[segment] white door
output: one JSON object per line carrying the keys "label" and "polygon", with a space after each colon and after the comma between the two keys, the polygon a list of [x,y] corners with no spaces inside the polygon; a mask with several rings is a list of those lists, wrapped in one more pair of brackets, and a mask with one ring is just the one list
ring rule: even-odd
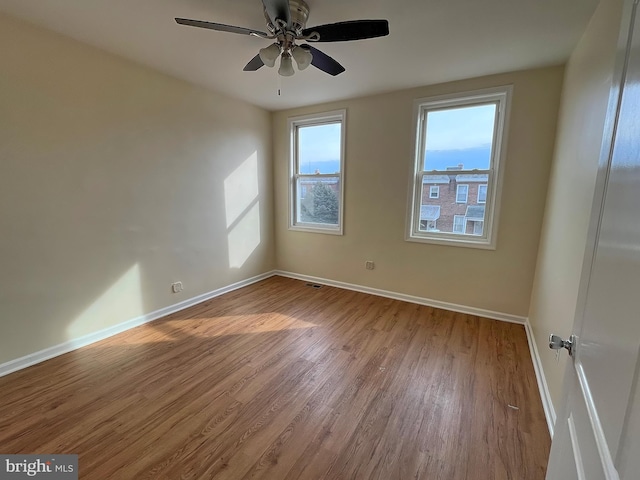
{"label": "white door", "polygon": [[640,480],[640,390],[638,386],[638,375],[640,367],[640,22],[635,17],[638,0],[627,0],[622,25],[620,57],[615,78],[621,80],[612,91],[607,143],[613,146],[610,155],[606,144],[600,170],[592,224],[580,293],[580,301],[573,332],[576,337],[574,354],[565,374],[565,403],[557,419],[546,480],[603,479]]}

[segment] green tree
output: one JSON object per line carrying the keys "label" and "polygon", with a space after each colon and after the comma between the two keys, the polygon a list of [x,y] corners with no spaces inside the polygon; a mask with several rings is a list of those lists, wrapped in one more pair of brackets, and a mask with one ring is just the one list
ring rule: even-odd
{"label": "green tree", "polygon": [[306,222],[332,224],[338,224],[339,208],[337,195],[331,187],[319,181],[310,188],[301,205],[301,221]]}

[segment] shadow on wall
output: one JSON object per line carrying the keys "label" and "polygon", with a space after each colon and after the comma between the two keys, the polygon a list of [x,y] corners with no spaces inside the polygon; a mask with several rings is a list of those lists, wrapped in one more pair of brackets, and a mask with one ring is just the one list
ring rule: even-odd
{"label": "shadow on wall", "polygon": [[[225,211],[226,215],[228,265],[230,269],[240,269],[260,244],[261,219],[260,214],[258,166],[257,151],[255,151],[224,180]],[[107,326],[113,323],[113,319],[131,319],[149,313],[145,306],[141,276],[140,265],[136,263],[114,282],[90,305],[71,322],[67,328],[67,341],[89,333],[88,328],[97,325]]]}
{"label": "shadow on wall", "polygon": [[[11,43],[16,48],[0,50],[0,91],[4,93],[0,118],[0,155],[3,173],[0,178],[0,252],[5,282],[0,290],[0,364],[118,324],[273,269],[271,218],[270,114],[258,108],[203,89],[82,44],[0,15],[0,43]],[[184,292],[171,293],[172,282],[183,281]]]}

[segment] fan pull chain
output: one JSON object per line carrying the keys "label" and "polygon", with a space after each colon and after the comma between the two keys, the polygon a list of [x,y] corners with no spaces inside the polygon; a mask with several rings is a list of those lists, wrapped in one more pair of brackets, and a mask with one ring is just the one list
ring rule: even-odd
{"label": "fan pull chain", "polygon": [[277,95],[280,96],[281,96],[281,94],[282,80],[280,75],[277,75]]}

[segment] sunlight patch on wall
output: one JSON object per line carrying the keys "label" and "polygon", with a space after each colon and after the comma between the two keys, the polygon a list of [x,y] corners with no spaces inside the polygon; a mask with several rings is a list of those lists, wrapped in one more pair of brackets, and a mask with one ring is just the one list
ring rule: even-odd
{"label": "sunlight patch on wall", "polygon": [[255,151],[224,180],[225,200],[225,209],[228,234],[228,244],[229,264],[230,268],[241,268],[260,243],[260,213],[258,197],[259,193],[257,152]]}
{"label": "sunlight patch on wall", "polygon": [[247,211],[243,215],[237,223],[229,230],[228,237],[229,267],[233,268],[239,268],[243,266],[246,261],[260,243],[261,239],[260,234],[260,218],[259,203],[257,200],[254,205]]}
{"label": "sunlight patch on wall", "polygon": [[231,227],[239,218],[251,205],[253,201],[257,198],[259,193],[258,180],[258,173],[257,152],[254,152],[233,172],[224,180],[225,205],[227,228]]}
{"label": "sunlight patch on wall", "polygon": [[144,315],[139,266],[135,264],[105,291],[89,306],[67,326],[67,339],[73,339],[112,326],[139,316]]}

